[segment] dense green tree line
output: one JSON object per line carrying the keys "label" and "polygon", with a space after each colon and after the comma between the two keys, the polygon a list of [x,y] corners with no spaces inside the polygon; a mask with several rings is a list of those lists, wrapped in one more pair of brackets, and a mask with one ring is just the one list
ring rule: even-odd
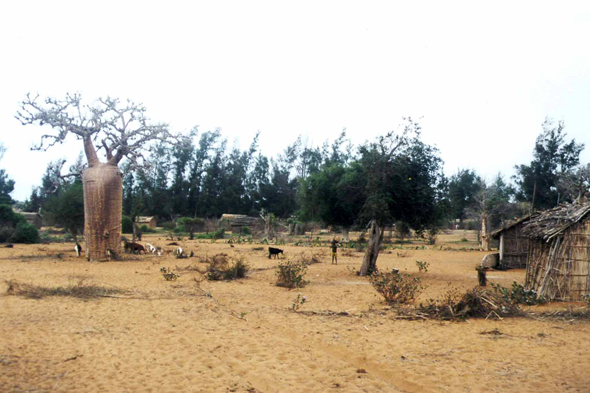
{"label": "dense green tree line", "polygon": [[[162,144],[153,145],[143,167],[136,167],[130,162],[123,165],[123,210],[126,215],[153,215],[165,220],[187,217],[218,218],[224,213],[257,215],[263,210],[283,219],[295,216],[301,221],[317,221],[347,230],[355,226],[364,229],[373,219],[380,226],[394,224],[433,236],[444,223],[474,219],[481,223],[484,233],[500,226],[504,220],[553,206],[560,202],[573,200],[585,192],[589,184],[590,169],[579,165],[579,156],[584,146],[566,139],[563,123],[554,124],[547,119],[535,144],[531,164],[518,165],[511,185],[500,174],[491,181],[484,179],[471,169],[460,169],[447,179],[442,172],[442,161],[437,150],[421,141],[419,125],[408,119],[400,130],[353,147],[344,132],[333,142],[317,147],[310,146],[300,137],[274,157],[265,156],[259,149],[257,135],[247,149],[230,148],[218,129],[198,134],[196,129],[172,147]],[[65,177],[61,175],[62,161],[50,164],[38,188],[34,189],[26,205],[28,211],[37,211],[42,205],[47,215],[76,233],[82,232],[83,209],[79,176]],[[0,173],[0,197],[9,200],[14,185],[3,169]],[[80,173],[83,168],[81,157],[69,171]],[[75,217],[69,222],[65,216]]]}

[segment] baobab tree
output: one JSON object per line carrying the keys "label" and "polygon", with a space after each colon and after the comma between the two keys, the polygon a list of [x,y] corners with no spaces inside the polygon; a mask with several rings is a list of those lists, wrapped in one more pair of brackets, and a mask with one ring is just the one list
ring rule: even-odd
{"label": "baobab tree", "polygon": [[[133,167],[144,163],[142,153],[148,148],[149,142],[155,140],[168,141],[173,136],[169,133],[167,124],[150,122],[145,113],[146,108],[129,100],[123,102],[115,98],[101,98],[90,104],[83,104],[81,94],[69,94],[63,99],[33,97],[28,93],[15,117],[24,125],[50,126],[54,132],[42,135],[40,143],[31,149],[44,151],[59,143],[63,143],[70,134],[82,141],[88,165],[82,176],[83,181],[86,251],[87,260],[105,260],[109,252],[120,253],[121,244],[122,192],[122,174],[118,166],[123,158],[129,159]],[[99,154],[103,155],[105,159],[102,163]]]}

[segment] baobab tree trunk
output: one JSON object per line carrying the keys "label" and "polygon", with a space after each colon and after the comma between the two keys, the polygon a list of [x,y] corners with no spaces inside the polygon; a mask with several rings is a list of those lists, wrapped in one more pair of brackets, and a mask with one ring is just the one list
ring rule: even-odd
{"label": "baobab tree trunk", "polygon": [[372,220],[370,224],[370,237],[368,242],[367,249],[364,256],[362,265],[359,274],[361,276],[365,276],[373,274],[377,269],[376,264],[381,244],[383,239],[383,235],[384,231],[375,220]]}
{"label": "baobab tree trunk", "polygon": [[85,225],[86,253],[87,260],[107,260],[107,250],[110,250],[116,254],[120,254],[121,244],[122,191],[122,174],[116,165],[100,163],[96,163],[85,170],[83,175]]}

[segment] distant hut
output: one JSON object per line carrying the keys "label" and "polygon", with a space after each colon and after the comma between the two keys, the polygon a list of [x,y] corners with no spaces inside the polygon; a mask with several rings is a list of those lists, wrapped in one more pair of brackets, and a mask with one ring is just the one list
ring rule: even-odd
{"label": "distant hut", "polygon": [[242,233],[242,228],[247,227],[251,230],[259,230],[264,229],[264,221],[259,217],[253,217],[245,215],[233,214],[223,214],[219,221],[219,226],[224,227],[228,230],[230,230],[234,233]]}
{"label": "distant hut", "polygon": [[499,267],[510,269],[515,268],[526,268],[529,243],[529,238],[522,233],[523,225],[530,220],[531,216],[526,216],[506,224],[501,228],[491,233],[491,237],[498,240],[499,244]]}
{"label": "distant hut", "polygon": [[590,203],[587,201],[577,202],[570,204],[563,204],[555,208],[542,212],[523,225],[523,233],[530,237],[525,286],[538,292],[539,296],[545,296],[550,299],[569,300],[581,300],[584,295],[590,294]]}
{"label": "distant hut", "polygon": [[135,222],[139,225],[145,225],[148,227],[152,228],[156,228],[157,226],[157,221],[155,217],[153,216],[137,216]]}
{"label": "distant hut", "polygon": [[40,213],[28,212],[18,212],[23,216],[24,216],[28,223],[29,223],[34,226],[38,229],[40,229],[43,223],[43,218]]}

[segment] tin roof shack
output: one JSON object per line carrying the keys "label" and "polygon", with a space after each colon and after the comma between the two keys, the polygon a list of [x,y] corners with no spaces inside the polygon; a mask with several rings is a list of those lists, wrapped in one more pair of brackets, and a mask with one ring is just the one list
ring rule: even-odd
{"label": "tin roof shack", "polygon": [[491,238],[499,240],[499,267],[504,269],[521,268],[526,268],[529,243],[529,238],[522,233],[523,225],[530,220],[531,216],[527,216],[516,220],[491,233]]}
{"label": "tin roof shack", "polygon": [[563,204],[555,208],[542,212],[523,225],[523,233],[530,237],[525,286],[538,292],[539,296],[544,296],[551,300],[581,300],[583,296],[590,293],[590,204],[587,200],[570,204]]}
{"label": "tin roof shack", "polygon": [[145,225],[151,228],[156,228],[157,226],[157,221],[155,217],[153,216],[137,216],[135,222],[139,225]]}
{"label": "tin roof shack", "polygon": [[242,228],[247,227],[252,231],[264,230],[264,222],[261,218],[257,217],[251,217],[246,215],[230,214],[223,214],[219,221],[219,227],[224,227],[234,233],[240,234],[242,232]]}

